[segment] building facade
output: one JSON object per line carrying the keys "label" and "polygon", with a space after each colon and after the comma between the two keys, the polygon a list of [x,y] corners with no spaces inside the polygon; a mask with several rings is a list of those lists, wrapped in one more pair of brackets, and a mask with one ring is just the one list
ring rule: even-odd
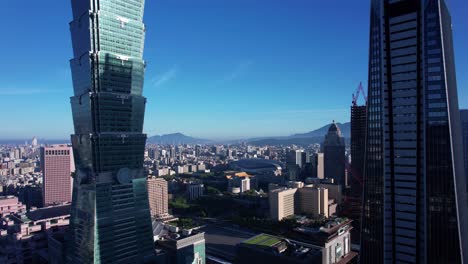
{"label": "building facade", "polygon": [[72,149],[70,146],[64,145],[54,145],[49,147],[43,147],[40,149],[41,163],[41,168],[43,172],[43,206],[46,207],[56,204],[72,202],[72,186],[73,182],[71,173],[74,171],[74,165]]}
{"label": "building facade", "polygon": [[366,105],[352,105],[351,108],[351,174],[348,180],[350,190],[347,196],[352,199],[351,203],[353,208],[356,207],[353,211],[357,212],[357,218],[360,218],[360,209],[361,205],[363,177],[364,165],[364,156],[366,133]]}
{"label": "building facade", "polygon": [[459,113],[452,37],[451,20],[448,8],[443,0],[372,0],[371,12],[368,103],[363,208],[361,238],[361,263],[463,263],[463,255],[468,253],[465,240],[468,236],[465,232],[466,214],[465,181],[463,171]]}
{"label": "building facade", "polygon": [[324,177],[329,179],[333,179],[335,183],[340,184],[343,188],[346,186],[345,169],[345,142],[340,130],[334,121],[333,124],[329,128],[323,144],[324,164]]}
{"label": "building facade", "polygon": [[466,182],[465,180],[466,185],[467,195],[467,201],[468,199],[468,110],[462,110],[460,111],[461,117],[463,136],[464,156],[465,176]]}
{"label": "building facade", "polygon": [[188,263],[197,264],[206,264],[205,241],[205,237],[203,232],[185,230],[181,232],[174,237],[166,236],[156,242],[157,258],[157,263],[166,264],[184,264]]}
{"label": "building facade", "polygon": [[147,186],[149,202],[150,209],[152,218],[157,216],[161,216],[169,213],[168,206],[168,185],[167,181],[162,178],[151,177],[153,178],[148,178],[147,182]]}
{"label": "building facade", "polygon": [[90,1],[72,0],[73,20],[70,24],[74,57],[70,62],[73,80],[74,95],[71,100],[75,134],[72,138],[76,167],[70,225],[70,240],[67,246],[67,263],[145,263],[153,260],[155,256],[153,246],[151,219],[146,184],[146,174],[143,167],[145,145],[147,136],[142,133],[146,98],[142,96],[145,67],[143,53],[146,28],[143,22],[144,0],[96,0]]}
{"label": "building facade", "polygon": [[204,185],[199,183],[191,183],[187,185],[187,193],[189,200],[195,200],[203,196],[204,192]]}
{"label": "building facade", "polygon": [[14,214],[22,212],[26,212],[26,206],[21,203],[16,196],[0,196],[0,218],[10,214]]}
{"label": "building facade", "polygon": [[270,213],[270,217],[276,221],[280,221],[285,218],[291,216],[295,215],[295,194],[298,189],[292,188],[282,188],[280,189],[275,189],[269,192],[268,198],[269,198]]}
{"label": "building facade", "polygon": [[357,253],[351,250],[351,236],[350,232],[352,229],[351,220],[337,219],[327,222],[326,225],[318,228],[296,228],[295,232],[300,232],[307,243],[302,243],[286,238],[282,238],[266,234],[260,234],[246,240],[237,245],[237,258],[235,263],[267,263],[278,264],[289,263],[300,264],[313,263],[334,264],[357,263]]}
{"label": "building facade", "polygon": [[298,202],[296,202],[299,212],[305,214],[315,216],[313,217],[323,216],[327,218],[329,217],[329,204],[328,189],[320,187],[313,187],[305,186],[305,187],[297,189],[297,196]]}

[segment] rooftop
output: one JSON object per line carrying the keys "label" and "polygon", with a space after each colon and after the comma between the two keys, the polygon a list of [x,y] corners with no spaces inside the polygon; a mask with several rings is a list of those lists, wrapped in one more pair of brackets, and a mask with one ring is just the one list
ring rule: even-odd
{"label": "rooftop", "polygon": [[251,245],[255,245],[260,246],[270,247],[275,245],[281,242],[281,239],[277,237],[266,234],[260,234],[258,235],[253,237],[243,242],[243,243]]}
{"label": "rooftop", "polygon": [[71,206],[69,204],[65,205],[55,206],[43,208],[28,212],[27,215],[28,218],[33,221],[37,221],[47,219],[63,216],[69,215],[70,214]]}
{"label": "rooftop", "polygon": [[241,248],[243,246],[271,254],[275,256],[285,258],[284,260],[290,259],[288,260],[296,259],[301,261],[305,261],[305,263],[317,263],[322,257],[322,252],[320,247],[318,247],[304,243],[301,243],[287,239],[266,234],[260,234],[246,240],[240,244]]}

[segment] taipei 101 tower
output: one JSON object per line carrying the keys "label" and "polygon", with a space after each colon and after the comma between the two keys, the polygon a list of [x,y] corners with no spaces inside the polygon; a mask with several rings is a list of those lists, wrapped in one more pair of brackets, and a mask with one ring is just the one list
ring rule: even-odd
{"label": "taipei 101 tower", "polygon": [[73,20],[70,24],[74,57],[70,62],[73,80],[74,95],[71,99],[75,134],[71,136],[76,166],[74,181],[70,226],[70,231],[67,241],[67,263],[147,263],[153,261],[154,253],[151,221],[146,186],[146,177],[143,165],[146,135],[142,133],[146,100],[142,95],[145,67],[143,56],[145,29],[143,22],[144,0],[72,0]]}

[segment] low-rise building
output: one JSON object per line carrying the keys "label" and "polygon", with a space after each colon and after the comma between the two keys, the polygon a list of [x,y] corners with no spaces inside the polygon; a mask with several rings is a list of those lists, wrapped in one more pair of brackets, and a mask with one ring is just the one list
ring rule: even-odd
{"label": "low-rise building", "polygon": [[357,254],[351,250],[351,240],[352,220],[345,218],[337,218],[327,222],[324,226],[308,228],[309,227],[299,227],[295,229],[296,234],[302,235],[304,241],[305,241],[321,248],[322,250],[322,263],[349,263],[356,260]]}
{"label": "low-rise building", "polygon": [[287,238],[283,238],[266,234],[260,234],[248,239],[237,245],[237,259],[236,263],[258,263],[281,264],[285,263],[302,264],[316,263],[331,264],[335,264],[356,263],[357,253],[351,250],[351,220],[345,219],[338,219],[328,222],[325,226],[314,228],[298,228],[297,232],[302,232],[307,238],[307,243],[297,241]]}
{"label": "low-rise building", "polygon": [[189,200],[195,200],[203,196],[204,190],[204,185],[199,183],[191,183],[187,185],[187,195]]}
{"label": "low-rise building", "polygon": [[7,215],[19,213],[26,212],[26,206],[19,202],[17,197],[13,196],[0,196],[0,218],[2,218]]}
{"label": "low-rise building", "polygon": [[40,260],[47,261],[48,237],[57,233],[64,233],[69,224],[70,208],[70,204],[43,208],[24,213],[12,214],[6,216],[1,219],[0,228],[0,263],[10,264],[17,263],[36,263]]}
{"label": "low-rise building", "polygon": [[241,194],[242,193],[250,190],[251,188],[251,184],[250,177],[252,176],[244,172],[239,172],[241,173],[236,173],[229,175],[226,176],[226,177],[228,181],[228,190],[232,192],[235,187],[236,191],[238,187]]}
{"label": "low-rise building", "polygon": [[159,235],[155,241],[156,257],[156,263],[165,264],[186,264],[184,263],[202,264],[206,264],[205,245],[205,238],[204,233],[193,229],[188,230],[184,229],[182,230],[177,227],[168,225],[163,225],[164,230],[162,230],[163,236]]}

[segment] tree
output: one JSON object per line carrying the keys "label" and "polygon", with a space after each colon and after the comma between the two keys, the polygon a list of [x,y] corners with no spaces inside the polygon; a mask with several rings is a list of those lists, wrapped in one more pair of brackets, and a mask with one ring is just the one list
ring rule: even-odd
{"label": "tree", "polygon": [[217,195],[221,194],[221,191],[220,190],[216,188],[211,186],[207,186],[207,188],[206,189],[208,194],[211,195]]}

